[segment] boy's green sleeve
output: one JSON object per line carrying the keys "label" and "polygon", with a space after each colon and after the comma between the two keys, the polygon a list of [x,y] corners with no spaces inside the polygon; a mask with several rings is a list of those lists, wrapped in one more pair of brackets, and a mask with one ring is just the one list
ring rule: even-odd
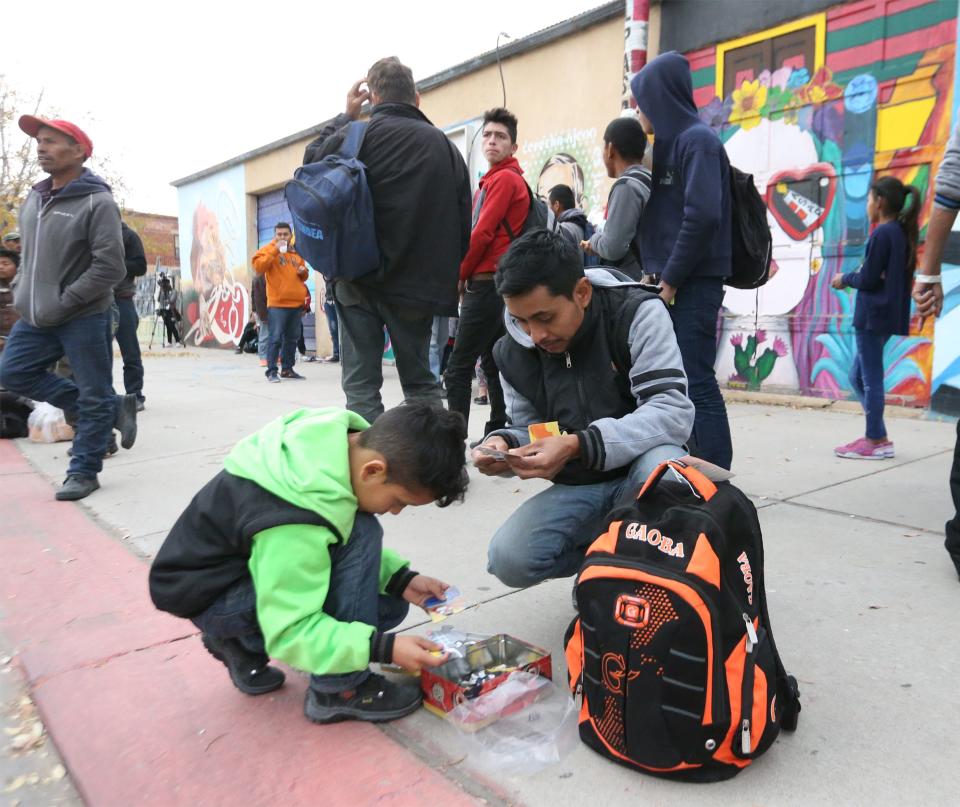
{"label": "boy's green sleeve", "polygon": [[[401,589],[398,594],[393,590],[395,586],[388,589],[388,585],[397,573],[397,572],[410,566],[408,561],[392,550],[383,548],[381,555],[381,561],[379,583],[379,591],[384,594],[393,594],[399,598],[403,594]],[[395,584],[401,582],[399,577]]]}
{"label": "boy's green sleeve", "polygon": [[[264,636],[268,654],[297,668],[314,674],[340,674],[364,669],[370,663],[371,639],[376,627],[360,622],[339,622],[322,610],[329,590],[331,563],[329,548],[337,541],[335,535],[327,528],[311,525],[283,525],[261,531],[254,536],[252,553],[248,564],[255,588],[257,617]],[[381,580],[386,559],[385,552],[381,568]]]}

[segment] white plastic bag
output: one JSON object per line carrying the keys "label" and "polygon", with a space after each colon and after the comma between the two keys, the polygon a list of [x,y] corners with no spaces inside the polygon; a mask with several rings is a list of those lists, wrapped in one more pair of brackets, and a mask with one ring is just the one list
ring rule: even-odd
{"label": "white plastic bag", "polygon": [[49,443],[64,441],[72,441],[74,437],[74,429],[66,423],[63,411],[45,402],[39,402],[35,407],[28,420],[29,438],[32,442]]}
{"label": "white plastic bag", "polygon": [[[575,703],[568,693],[548,679],[527,672],[516,672],[497,688],[475,699],[462,703],[451,712],[451,724],[466,728],[462,737],[471,762],[483,769],[497,774],[528,775],[563,760],[578,744],[578,717]],[[477,731],[469,732],[469,725],[490,719],[494,721]]]}

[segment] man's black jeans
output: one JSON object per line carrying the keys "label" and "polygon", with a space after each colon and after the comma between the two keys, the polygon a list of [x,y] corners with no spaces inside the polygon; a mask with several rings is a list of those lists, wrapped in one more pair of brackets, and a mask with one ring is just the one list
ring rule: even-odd
{"label": "man's black jeans", "polygon": [[493,346],[505,331],[503,316],[504,304],[500,295],[496,292],[494,281],[490,280],[468,281],[461,305],[459,324],[452,352],[449,358],[444,375],[449,410],[462,414],[465,422],[469,421],[472,387],[472,375],[478,356],[484,372],[487,376],[488,394],[491,409],[490,418],[484,430],[484,434],[504,426],[506,417],[503,393],[498,370],[492,355]]}

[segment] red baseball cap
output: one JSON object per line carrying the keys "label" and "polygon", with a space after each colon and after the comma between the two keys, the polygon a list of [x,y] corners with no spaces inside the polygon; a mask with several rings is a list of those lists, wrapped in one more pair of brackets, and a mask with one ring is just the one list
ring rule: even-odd
{"label": "red baseball cap", "polygon": [[92,141],[84,131],[69,121],[57,119],[50,120],[30,115],[24,115],[19,118],[19,128],[31,137],[36,137],[41,127],[53,128],[67,135],[83,146],[86,157],[91,157],[93,149]]}

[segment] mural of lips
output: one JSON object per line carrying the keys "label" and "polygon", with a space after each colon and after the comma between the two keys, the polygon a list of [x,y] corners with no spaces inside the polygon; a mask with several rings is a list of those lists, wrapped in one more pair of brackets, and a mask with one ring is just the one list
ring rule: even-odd
{"label": "mural of lips", "polygon": [[822,225],[830,211],[836,190],[836,175],[834,167],[828,163],[815,163],[803,169],[789,169],[773,175],[768,182],[766,194],[767,206],[781,227],[790,238],[799,241],[804,239]]}

